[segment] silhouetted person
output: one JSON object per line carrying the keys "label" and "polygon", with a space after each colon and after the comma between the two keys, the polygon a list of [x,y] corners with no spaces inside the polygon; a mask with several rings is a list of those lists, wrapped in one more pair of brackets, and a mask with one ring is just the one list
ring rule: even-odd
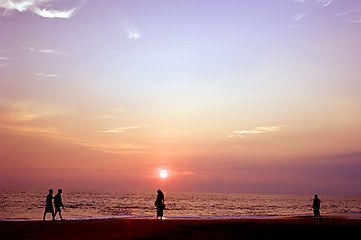
{"label": "silhouetted person", "polygon": [[155,206],[157,207],[157,220],[158,220],[159,216],[162,221],[163,213],[164,208],[165,210],[164,200],[164,196],[163,192],[159,189],[158,191],[157,189],[157,198],[155,202]]}
{"label": "silhouetted person", "polygon": [[314,219],[316,219],[321,218],[320,213],[320,203],[321,203],[320,199],[319,199],[317,194],[315,194],[314,197],[313,201],[313,205]]}
{"label": "silhouetted person", "polygon": [[51,189],[49,189],[49,193],[46,198],[46,205],[43,217],[43,221],[45,221],[46,213],[50,213],[52,214],[52,218],[54,221],[54,216],[55,216],[54,212],[53,203],[53,198],[54,198],[52,194],[53,194],[53,190]]}
{"label": "silhouetted person", "polygon": [[57,213],[58,211],[59,213],[59,217],[60,215],[61,220],[65,220],[62,218],[61,211],[60,207],[64,208],[61,197],[62,189],[58,189],[58,193],[55,195],[54,200],[55,211],[54,216],[54,220]]}

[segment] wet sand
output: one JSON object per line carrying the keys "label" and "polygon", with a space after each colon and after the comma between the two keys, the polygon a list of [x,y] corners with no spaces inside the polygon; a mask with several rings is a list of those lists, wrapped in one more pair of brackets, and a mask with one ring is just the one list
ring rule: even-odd
{"label": "wet sand", "polygon": [[91,220],[39,221],[0,221],[0,233],[1,239],[84,239],[198,239],[360,239],[361,235],[361,219],[324,218],[316,221],[309,217],[299,217],[295,218],[281,218],[275,219],[271,218],[257,219],[231,219],[233,220],[221,219],[204,220],[176,219],[157,220],[151,219],[113,219]]}

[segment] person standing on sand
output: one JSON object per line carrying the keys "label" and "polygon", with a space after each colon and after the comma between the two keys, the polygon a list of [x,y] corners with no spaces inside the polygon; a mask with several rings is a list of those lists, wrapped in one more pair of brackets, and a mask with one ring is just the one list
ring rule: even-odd
{"label": "person standing on sand", "polygon": [[164,200],[164,196],[163,192],[159,189],[158,191],[157,189],[157,198],[155,202],[155,206],[157,207],[157,221],[160,216],[160,220],[162,220],[163,214],[163,210],[165,209]]}
{"label": "person standing on sand", "polygon": [[55,216],[54,212],[53,203],[53,198],[54,198],[52,194],[53,194],[53,190],[51,189],[49,189],[49,193],[46,198],[46,205],[43,217],[43,221],[45,221],[46,213],[51,213],[52,215],[52,219],[53,221]]}
{"label": "person standing on sand", "polygon": [[313,201],[313,205],[314,219],[318,219],[321,218],[320,213],[320,203],[321,203],[320,199],[319,199],[317,194],[315,194],[314,197]]}
{"label": "person standing on sand", "polygon": [[60,215],[61,220],[65,220],[62,218],[60,206],[61,207],[64,209],[64,208],[61,197],[62,189],[58,189],[58,193],[55,195],[54,200],[55,211],[54,215],[54,219],[55,221],[55,217],[57,213],[58,211],[59,213],[59,217]]}

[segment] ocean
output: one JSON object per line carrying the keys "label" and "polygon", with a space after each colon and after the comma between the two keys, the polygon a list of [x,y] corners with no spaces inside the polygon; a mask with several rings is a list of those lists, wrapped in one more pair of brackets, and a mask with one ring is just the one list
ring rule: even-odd
{"label": "ocean", "polygon": [[[165,199],[166,209],[164,213],[165,218],[196,218],[200,219],[219,218],[252,218],[278,216],[289,216],[312,215],[312,196],[265,194],[214,193],[181,193],[165,192]],[[154,204],[156,197],[156,192],[142,192],[88,191],[71,191],[64,188],[62,196],[64,207],[62,214],[65,219],[91,219],[114,218],[151,218],[156,216],[156,210]],[[45,208],[45,199],[48,193],[47,189],[43,190],[16,190],[2,189],[0,192],[0,220],[42,220],[43,215]],[[321,215],[345,216],[351,218],[361,218],[361,197],[321,196]],[[51,219],[51,214],[47,214],[47,220]],[[54,189],[54,196],[57,190]]]}

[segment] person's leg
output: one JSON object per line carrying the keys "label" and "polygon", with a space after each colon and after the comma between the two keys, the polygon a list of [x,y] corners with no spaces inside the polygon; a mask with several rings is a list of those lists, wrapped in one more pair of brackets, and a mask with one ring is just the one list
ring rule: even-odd
{"label": "person's leg", "polygon": [[318,219],[319,219],[320,214],[319,213],[319,209],[316,209],[315,212],[315,218]]}
{"label": "person's leg", "polygon": [[45,222],[46,212],[44,212],[43,218],[43,222],[44,220]]}
{"label": "person's leg", "polygon": [[56,215],[58,211],[58,209],[55,209],[55,212],[53,214],[53,220],[55,220]]}
{"label": "person's leg", "polygon": [[59,215],[61,220],[63,220],[61,212],[61,210],[59,210]]}
{"label": "person's leg", "polygon": [[161,220],[162,216],[161,209],[159,208],[157,208],[157,219],[160,218]]}

